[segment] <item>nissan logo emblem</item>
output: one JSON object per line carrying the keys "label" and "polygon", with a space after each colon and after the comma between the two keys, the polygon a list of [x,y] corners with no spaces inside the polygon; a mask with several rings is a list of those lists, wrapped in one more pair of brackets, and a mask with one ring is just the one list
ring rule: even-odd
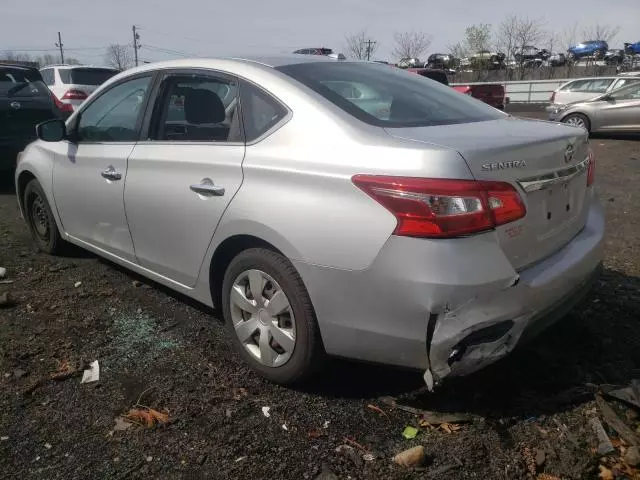
{"label": "nissan logo emblem", "polygon": [[21,106],[20,102],[14,101],[15,102],[11,102],[10,105],[11,108],[16,109],[16,110],[21,108]]}

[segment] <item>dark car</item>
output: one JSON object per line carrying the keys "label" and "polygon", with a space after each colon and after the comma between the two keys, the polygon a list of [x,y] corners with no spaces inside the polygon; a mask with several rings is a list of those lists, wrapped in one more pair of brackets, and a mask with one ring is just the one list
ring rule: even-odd
{"label": "dark car", "polygon": [[550,66],[562,66],[566,64],[567,60],[566,55],[563,53],[553,52],[548,59],[548,62]]}
{"label": "dark car", "polygon": [[36,125],[46,120],[63,117],[63,114],[47,86],[43,83],[41,75],[36,68],[10,64],[0,64],[0,170],[12,170],[15,166],[17,153],[21,151],[32,141],[36,138]]}
{"label": "dark car", "polygon": [[435,53],[429,56],[426,63],[425,67],[432,69],[443,69],[441,70],[450,69],[457,69],[461,61],[452,55],[448,54]]}
{"label": "dark car", "polygon": [[532,62],[538,61],[540,63],[546,60],[551,56],[551,52],[545,49],[539,49],[534,46],[524,46],[524,47],[514,50],[514,58],[517,63]]}
{"label": "dark car", "polygon": [[314,48],[307,48],[299,49],[293,52],[295,54],[318,55],[321,55],[328,56],[334,53],[332,49],[323,47],[316,47]]}
{"label": "dark car", "polygon": [[409,68],[406,70],[417,74],[431,79],[448,86],[449,84],[447,76],[444,71],[435,69],[423,68]]}
{"label": "dark car", "polygon": [[619,65],[624,63],[625,59],[625,53],[624,49],[611,49],[606,52],[604,56],[604,60],[607,65]]}

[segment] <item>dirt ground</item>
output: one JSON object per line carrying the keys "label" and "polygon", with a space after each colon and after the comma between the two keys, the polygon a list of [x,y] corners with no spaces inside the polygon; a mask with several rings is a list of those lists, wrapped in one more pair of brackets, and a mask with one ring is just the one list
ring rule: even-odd
{"label": "dirt ground", "polygon": [[[0,479],[302,479],[329,478],[354,479],[499,479],[542,478],[597,478],[600,461],[589,419],[598,414],[594,400],[594,385],[613,384],[627,385],[632,378],[640,378],[640,202],[640,139],[593,138],[592,143],[598,159],[598,190],[607,214],[606,268],[595,290],[581,307],[529,345],[497,364],[469,378],[450,381],[434,393],[426,392],[419,373],[335,360],[320,376],[295,389],[276,386],[261,380],[241,363],[226,337],[218,314],[80,250],[60,259],[36,252],[23,221],[19,218],[12,182],[5,179],[0,194],[0,266],[6,267],[8,283],[0,284],[0,292],[9,291],[16,305],[0,309]],[[384,405],[381,396],[393,396],[403,404],[438,412],[469,412],[477,418],[453,432],[423,427],[413,440],[401,436],[406,425],[419,426],[416,416]],[[169,414],[169,423],[151,428],[132,426],[124,430],[115,429],[117,418],[138,404]],[[405,469],[392,463],[391,456],[414,445],[424,445],[427,455],[423,468]],[[72,371],[98,359],[101,380],[83,385]],[[638,418],[626,412],[632,429],[638,428]]]}

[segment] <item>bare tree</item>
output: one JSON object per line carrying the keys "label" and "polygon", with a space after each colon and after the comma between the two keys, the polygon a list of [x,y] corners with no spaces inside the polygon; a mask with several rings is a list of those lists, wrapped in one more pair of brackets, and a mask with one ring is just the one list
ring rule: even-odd
{"label": "bare tree", "polygon": [[604,24],[597,24],[588,26],[583,29],[583,35],[585,38],[585,40],[603,40],[607,42],[611,42],[618,34],[620,31],[620,26],[612,26]]}
{"label": "bare tree", "polygon": [[515,14],[510,14],[503,19],[498,28],[496,39],[496,47],[506,54],[506,60],[508,61],[512,59],[514,50],[517,42],[517,38],[520,22],[518,18]]}
{"label": "bare tree", "polygon": [[432,36],[423,32],[411,31],[413,32],[396,33],[394,37],[396,44],[392,54],[399,59],[408,58],[418,58],[428,49],[432,42]]}
{"label": "bare tree", "polygon": [[107,47],[107,51],[105,55],[105,60],[108,65],[119,70],[125,70],[132,66],[132,55],[128,45],[111,44]]}
{"label": "bare tree", "polygon": [[491,25],[487,24],[471,25],[465,29],[465,39],[464,41],[466,50],[470,54],[476,53],[482,50],[488,50],[490,47],[492,38]]}
{"label": "bare tree", "polygon": [[465,46],[462,42],[459,42],[455,44],[448,44],[447,48],[450,54],[456,58],[460,59],[467,56],[468,54],[467,50]]}
{"label": "bare tree", "polygon": [[366,30],[362,30],[356,33],[345,37],[346,45],[346,51],[354,58],[360,60],[369,60],[378,49],[378,43],[367,36]]}

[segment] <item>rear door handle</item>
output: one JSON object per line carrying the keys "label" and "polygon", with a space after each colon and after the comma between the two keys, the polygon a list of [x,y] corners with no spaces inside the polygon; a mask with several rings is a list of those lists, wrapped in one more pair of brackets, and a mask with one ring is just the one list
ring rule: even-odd
{"label": "rear door handle", "polygon": [[221,186],[216,185],[209,179],[205,179],[199,184],[194,184],[189,186],[192,191],[201,195],[210,196],[223,196],[225,192],[225,188]]}
{"label": "rear door handle", "polygon": [[114,181],[121,180],[122,176],[122,174],[116,170],[113,166],[109,166],[106,170],[101,171],[101,176],[106,179]]}

